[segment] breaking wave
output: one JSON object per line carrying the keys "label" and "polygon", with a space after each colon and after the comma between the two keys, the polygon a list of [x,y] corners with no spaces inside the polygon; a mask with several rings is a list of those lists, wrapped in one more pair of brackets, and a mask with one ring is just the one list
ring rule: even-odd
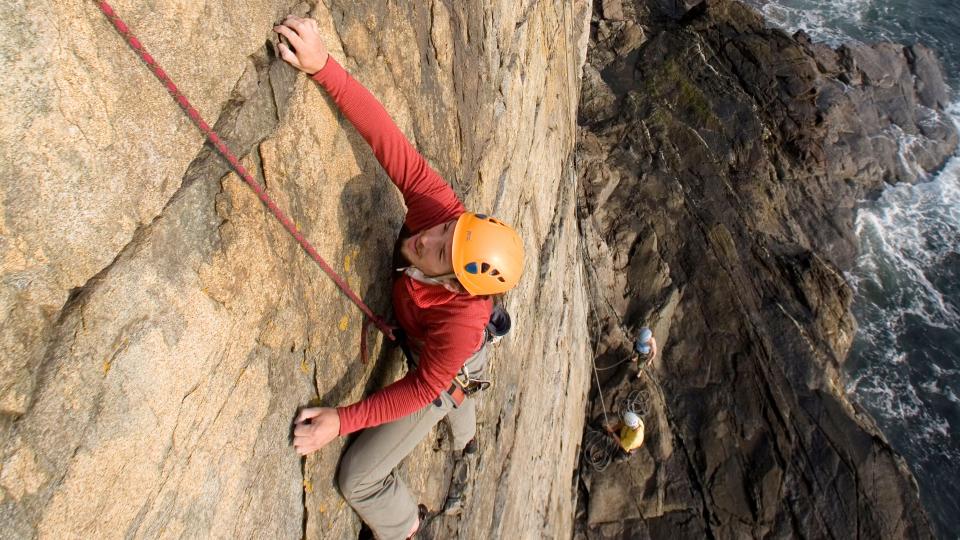
{"label": "breaking wave", "polygon": [[[924,505],[942,538],[960,538],[960,325],[960,155],[954,157],[931,179],[921,174],[913,157],[914,138],[893,128],[891,133],[900,143],[900,161],[904,171],[930,181],[888,187],[877,200],[860,203],[855,224],[860,250],[855,267],[847,276],[855,291],[853,310],[859,329],[845,367],[848,394],[870,412],[894,448],[905,457],[917,478]],[[845,42],[888,40],[908,44],[920,41],[936,51],[945,65],[947,77],[955,88],[960,84],[960,3],[952,0],[752,0],[772,24],[790,31],[802,29],[814,39],[835,46]],[[960,102],[947,111],[960,126]]]}
{"label": "breaking wave", "polygon": [[815,40],[827,43],[834,46],[850,41],[855,32],[850,31],[851,27],[858,27],[863,24],[865,15],[873,0],[798,0],[790,2],[763,2],[758,7],[770,23],[793,31],[802,29]]}
{"label": "breaking wave", "polygon": [[[855,289],[854,314],[860,327],[847,365],[847,391],[870,411],[895,448],[907,458],[921,487],[921,495],[942,536],[954,537],[960,528],[960,493],[955,486],[960,478],[960,338],[960,157],[953,157],[931,181],[914,185],[901,184],[887,188],[878,200],[861,204],[855,226],[861,248],[856,267],[848,277]],[[954,120],[960,125],[960,104],[950,108]]]}

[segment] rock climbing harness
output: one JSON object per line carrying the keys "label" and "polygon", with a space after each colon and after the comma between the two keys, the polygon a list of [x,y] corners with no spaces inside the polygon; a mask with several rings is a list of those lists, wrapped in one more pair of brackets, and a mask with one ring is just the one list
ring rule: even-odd
{"label": "rock climbing harness", "polygon": [[395,340],[393,332],[395,328],[371,310],[348,285],[345,280],[330,267],[313,246],[303,235],[299,228],[277,205],[264,189],[259,185],[217,134],[201,116],[191,103],[113,9],[107,1],[97,0],[96,4],[117,31],[163,85],[177,103],[218,152],[256,194],[266,207],[337,286],[364,314],[365,318],[361,333],[361,357],[366,363],[367,354],[366,335],[368,326],[371,322],[390,340]]}

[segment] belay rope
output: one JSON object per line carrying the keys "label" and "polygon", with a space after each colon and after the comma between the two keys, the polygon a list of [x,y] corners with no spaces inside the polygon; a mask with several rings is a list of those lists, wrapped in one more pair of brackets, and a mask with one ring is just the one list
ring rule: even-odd
{"label": "belay rope", "polygon": [[[596,360],[601,338],[601,321],[596,309],[592,308],[588,312],[594,318],[596,340],[594,344],[591,359],[592,370],[597,386],[597,395],[600,401],[604,422],[604,429],[600,430],[588,425],[585,430],[582,453],[582,457],[585,463],[598,472],[603,472],[610,464],[615,456],[621,448],[605,430],[610,425],[599,372],[613,369],[633,359],[633,353],[610,365],[597,368]],[[649,390],[645,389],[635,389],[618,399],[614,405],[613,413],[620,417],[626,412],[634,412],[643,418],[649,411],[651,398]],[[614,320],[625,335],[629,335],[626,326],[606,297],[602,293],[597,295],[603,299]],[[647,375],[652,384],[659,386],[656,381],[647,371],[648,363],[639,366],[639,373]],[[581,258],[585,263],[589,259],[585,244],[582,240],[580,244]],[[589,265],[585,265],[586,270],[596,276]],[[598,281],[594,279],[590,283],[594,284]]]}
{"label": "belay rope", "polygon": [[[595,428],[591,426],[587,426],[584,437],[583,450],[583,459],[591,467],[598,472],[603,472],[612,462],[614,455],[618,454],[620,450],[619,446],[607,432]],[[621,418],[625,412],[631,412],[643,417],[649,412],[651,398],[647,388],[633,390],[616,401],[614,412]]]}
{"label": "belay rope", "polygon": [[264,189],[259,185],[217,134],[201,116],[162,68],[133,34],[129,28],[106,1],[98,0],[96,4],[117,31],[163,85],[177,103],[217,151],[243,180],[256,194],[273,215],[296,240],[306,252],[334,282],[341,291],[363,312],[366,317],[361,329],[361,357],[366,363],[367,354],[366,337],[368,324],[373,323],[389,340],[394,340],[393,327],[371,310],[350,288],[346,281],[331,268],[312,245],[303,235],[299,228],[277,205]]}
{"label": "belay rope", "polygon": [[588,425],[585,433],[582,453],[584,461],[593,469],[598,472],[603,472],[611,463],[615,454],[619,451],[619,447],[609,433],[595,428]]}

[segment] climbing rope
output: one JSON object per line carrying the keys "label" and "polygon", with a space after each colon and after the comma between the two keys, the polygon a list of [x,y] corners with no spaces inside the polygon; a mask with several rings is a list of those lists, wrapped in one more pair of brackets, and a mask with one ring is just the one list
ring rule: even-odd
{"label": "climbing rope", "polygon": [[632,354],[625,357],[619,361],[613,364],[607,366],[601,367],[596,368],[597,371],[605,371],[616,368],[625,363],[632,360],[634,356]]}
{"label": "climbing rope", "polygon": [[[600,399],[604,420],[604,425],[606,426],[610,425],[608,420],[606,408],[603,396],[603,393],[595,360],[600,341],[600,336],[599,319],[595,312],[593,313],[597,328],[596,331],[596,338],[591,357],[592,366],[597,385],[597,392]],[[593,312],[592,308],[590,311]]]}
{"label": "climbing rope", "polygon": [[615,409],[621,417],[627,412],[631,412],[643,417],[649,412],[651,399],[650,393],[647,388],[634,389],[634,390],[617,400],[615,405]]}
{"label": "climbing rope", "polygon": [[614,442],[611,436],[607,433],[588,426],[586,431],[582,455],[585,462],[597,472],[603,472],[610,464],[619,448]]}
{"label": "climbing rope", "polygon": [[[610,425],[609,421],[601,384],[599,376],[599,370],[596,364],[596,360],[597,352],[599,348],[601,331],[599,315],[597,314],[595,309],[591,307],[588,312],[593,316],[595,327],[595,339],[591,356],[591,361],[593,372],[597,386],[597,394],[600,400],[604,421],[604,426]],[[585,262],[588,260],[581,241],[582,260]],[[610,369],[611,366],[606,366],[603,370]],[[622,364],[622,361],[616,365]]]}
{"label": "climbing rope", "polygon": [[[620,450],[619,446],[610,434],[587,425],[584,436],[582,455],[584,462],[597,472],[603,472],[611,463]],[[627,412],[632,412],[642,417],[650,412],[652,397],[650,388],[645,386],[643,388],[635,389],[615,400],[613,412],[621,417]],[[597,306],[591,306],[590,313],[594,321],[596,340],[594,344],[591,361],[604,418],[605,426],[610,426],[602,387],[600,383],[599,372],[616,368],[635,357],[631,354],[610,365],[598,369],[596,359],[601,333],[601,322]],[[594,295],[602,298],[611,318],[625,335],[631,334],[621,318],[604,294],[595,288],[597,281],[595,271],[586,264],[584,264],[593,279],[588,280],[593,287]],[[662,393],[659,383],[647,370],[651,362],[638,359],[639,375],[645,375],[648,381]],[[584,242],[580,241],[581,258],[585,262],[590,260]]]}
{"label": "climbing rope", "polygon": [[[584,462],[597,472],[603,472],[612,462],[615,456],[621,453],[620,448],[611,435],[607,432],[588,425],[585,430],[582,452],[582,458]],[[627,412],[632,412],[642,417],[649,412],[651,396],[646,388],[634,390],[616,401],[615,410],[620,417]]]}
{"label": "climbing rope", "polygon": [[366,331],[369,323],[373,323],[387,338],[394,341],[393,327],[371,310],[350,288],[346,281],[332,269],[303,235],[299,228],[277,205],[261,186],[255,180],[185,96],[108,3],[102,0],[96,2],[99,8],[117,31],[163,85],[178,104],[219,153],[256,194],[262,202],[308,254],[333,281],[337,286],[366,316],[361,332],[361,356],[366,362]]}

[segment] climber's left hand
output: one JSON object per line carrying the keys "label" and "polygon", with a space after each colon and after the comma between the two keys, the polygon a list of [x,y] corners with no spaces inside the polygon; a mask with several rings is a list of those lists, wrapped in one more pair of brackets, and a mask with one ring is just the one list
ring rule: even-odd
{"label": "climber's left hand", "polygon": [[327,49],[320,36],[318,25],[315,19],[305,19],[291,15],[272,29],[286,38],[291,46],[281,43],[278,47],[282,59],[298,69],[310,75],[314,74],[325,67],[329,54]]}
{"label": "climber's left hand", "polygon": [[321,449],[338,436],[340,429],[340,421],[337,409],[322,407],[303,409],[296,418],[294,432],[294,446],[298,454],[302,456]]}

